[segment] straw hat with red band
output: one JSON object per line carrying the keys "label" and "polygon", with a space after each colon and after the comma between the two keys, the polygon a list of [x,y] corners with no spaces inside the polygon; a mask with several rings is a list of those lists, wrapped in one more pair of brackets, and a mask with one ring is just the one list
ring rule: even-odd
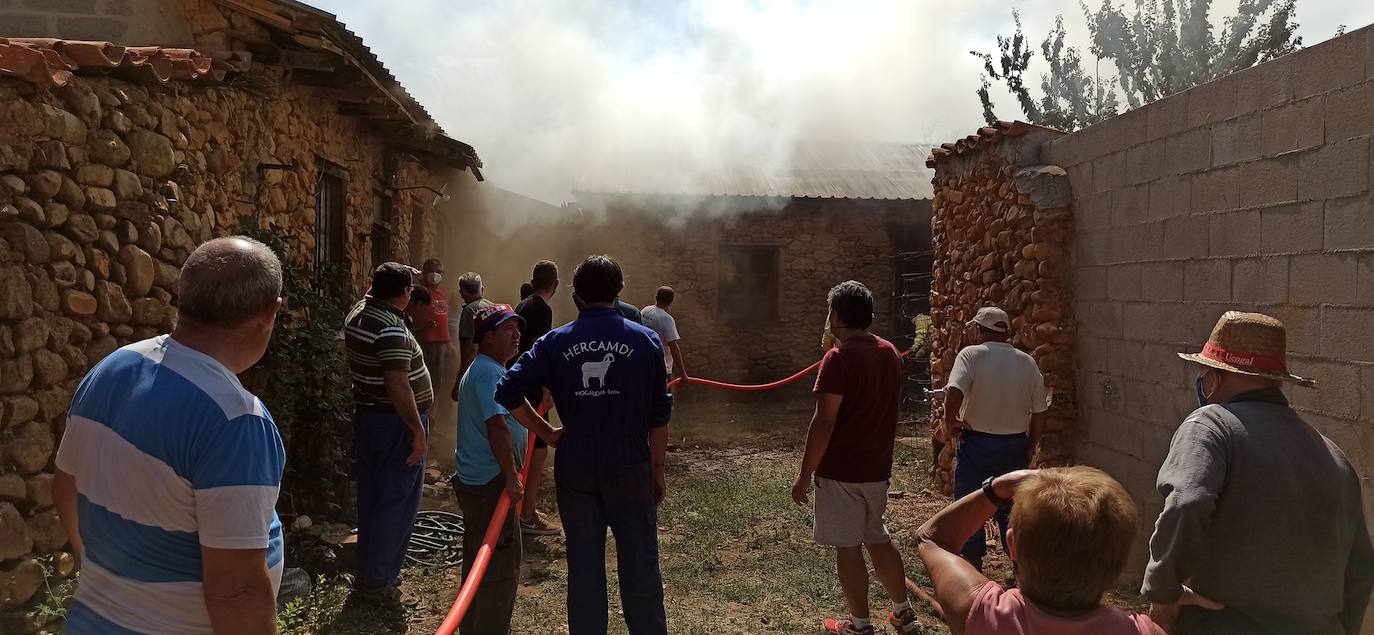
{"label": "straw hat with red band", "polygon": [[1229,372],[1290,382],[1307,387],[1314,387],[1316,381],[1288,373],[1286,359],[1286,329],[1279,320],[1258,313],[1227,312],[1220,318],[1202,352],[1195,354],[1178,353],[1180,357],[1189,361]]}

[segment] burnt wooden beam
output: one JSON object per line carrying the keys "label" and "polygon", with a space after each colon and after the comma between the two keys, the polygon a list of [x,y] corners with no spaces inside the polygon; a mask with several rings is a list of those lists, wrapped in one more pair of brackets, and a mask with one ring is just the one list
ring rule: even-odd
{"label": "burnt wooden beam", "polygon": [[331,71],[321,71],[305,69],[294,69],[289,72],[288,79],[293,83],[317,87],[342,89],[347,88],[355,88],[363,79],[362,73],[351,67],[346,67]]}

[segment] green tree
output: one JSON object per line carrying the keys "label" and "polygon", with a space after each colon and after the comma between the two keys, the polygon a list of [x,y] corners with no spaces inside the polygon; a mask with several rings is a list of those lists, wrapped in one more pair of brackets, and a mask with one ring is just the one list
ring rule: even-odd
{"label": "green tree", "polygon": [[[1026,118],[1033,123],[1070,131],[1113,117],[1123,107],[1136,108],[1160,98],[1294,51],[1302,45],[1294,20],[1296,0],[1240,0],[1235,15],[1225,18],[1221,29],[1215,33],[1210,16],[1211,0],[1136,0],[1132,13],[1105,0],[1095,11],[1080,2],[1091,41],[1088,52],[1094,63],[1090,73],[1079,48],[1065,45],[1066,33],[1061,15],[1039,48],[1049,70],[1041,76],[1040,97],[1033,97],[1023,78],[1034,55],[1023,32],[1019,13],[1012,11],[1016,29],[1012,37],[997,36],[997,53],[970,52],[985,63],[979,95],[987,122],[998,120],[989,91],[993,81],[1002,83],[1013,94]],[[1100,72],[1106,68],[1113,72],[1106,78]]]}

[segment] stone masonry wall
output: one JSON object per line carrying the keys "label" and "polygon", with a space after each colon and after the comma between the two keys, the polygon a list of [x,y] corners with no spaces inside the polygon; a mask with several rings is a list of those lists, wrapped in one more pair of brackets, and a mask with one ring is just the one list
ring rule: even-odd
{"label": "stone masonry wall", "polygon": [[[88,368],[119,347],[172,328],[180,265],[199,242],[235,231],[244,215],[281,227],[299,253],[309,259],[314,250],[316,159],[329,160],[347,170],[347,262],[359,292],[372,265],[366,236],[371,224],[373,177],[386,174],[384,144],[355,121],[335,115],[334,101],[285,83],[271,68],[256,71],[251,89],[205,83],[153,85],[77,77],[66,88],[50,90],[15,80],[0,80],[0,610],[22,606],[42,584],[34,556],[60,553],[69,541],[56,517],[51,495],[52,461],[72,394]],[[410,210],[429,199],[402,192],[396,203],[395,253],[409,260]],[[418,183],[426,175],[413,162],[397,167],[402,183]],[[295,168],[259,170],[260,163],[294,164]]]}
{"label": "stone masonry wall", "polygon": [[[1076,331],[1070,306],[1068,249],[1071,227],[1067,178],[1061,168],[1039,165],[1039,148],[1047,133],[1038,130],[1027,137],[1004,137],[983,142],[976,151],[941,161],[936,168],[932,229],[936,263],[932,281],[931,377],[933,387],[944,386],[959,350],[972,342],[973,331],[966,324],[982,306],[1000,306],[1012,317],[1013,345],[1033,355],[1054,397],[1034,462],[1040,466],[1066,463],[1073,434],[1075,396],[1073,343]],[[943,444],[936,474],[945,493],[951,495],[954,449],[942,425],[934,425],[935,441]],[[943,401],[934,402],[931,421],[943,422]]]}
{"label": "stone masonry wall", "polygon": [[[1047,161],[1066,167],[1072,183],[1075,214],[1074,311],[1080,322],[1078,386],[1081,434],[1075,459],[1104,468],[1120,480],[1140,503],[1144,523],[1153,521],[1162,504],[1153,482],[1178,423],[1196,406],[1192,384],[1196,370],[1177,358],[1175,352],[1200,350],[1217,318],[1228,309],[1263,311],[1287,325],[1291,369],[1318,380],[1318,388],[1288,391],[1304,419],[1338,443],[1367,480],[1374,465],[1374,342],[1366,327],[1374,316],[1374,198],[1371,147],[1374,119],[1374,28],[1365,28],[1173,96],[1047,144]],[[1149,525],[1142,526],[1135,562],[1143,565]],[[1366,487],[1366,515],[1374,511],[1374,488]]]}

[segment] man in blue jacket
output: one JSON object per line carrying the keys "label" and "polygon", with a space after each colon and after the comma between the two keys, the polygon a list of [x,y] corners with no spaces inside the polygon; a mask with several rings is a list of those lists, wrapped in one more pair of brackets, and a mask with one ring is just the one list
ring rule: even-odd
{"label": "man in blue jacket", "polygon": [[570,635],[603,635],[608,627],[605,552],[606,529],[611,528],[616,541],[621,597],[626,624],[631,635],[667,635],[662,579],[658,560],[657,507],[666,492],[664,469],[672,396],[668,389],[661,342],[651,329],[627,320],[614,307],[624,282],[620,266],[608,256],[590,256],[574,271],[573,290],[587,304],[576,321],[547,333],[524,354],[497,385],[496,400],[529,429],[540,429],[539,418],[524,396],[547,387],[566,430],[554,458],[558,507],[566,538],[569,573],[568,607]]}

